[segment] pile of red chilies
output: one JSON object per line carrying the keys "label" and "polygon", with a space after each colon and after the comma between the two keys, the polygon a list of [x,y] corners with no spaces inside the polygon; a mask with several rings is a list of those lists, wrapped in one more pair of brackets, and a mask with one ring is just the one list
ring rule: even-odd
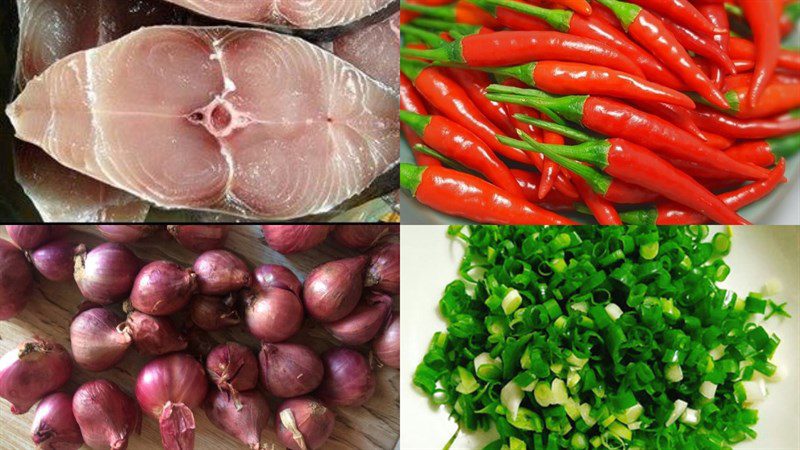
{"label": "pile of red chilies", "polygon": [[800,13],[800,0],[404,0],[401,7],[401,122],[417,164],[401,164],[401,186],[430,208],[479,222],[505,224],[575,224],[555,211],[590,212],[600,224],[747,224],[736,211],[770,194],[784,179],[785,158],[800,149],[800,50],[781,48],[781,40],[792,32]]}

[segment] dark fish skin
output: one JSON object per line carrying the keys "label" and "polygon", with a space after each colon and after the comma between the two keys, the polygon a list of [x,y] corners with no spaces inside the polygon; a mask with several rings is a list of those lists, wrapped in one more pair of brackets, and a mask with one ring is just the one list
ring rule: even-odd
{"label": "dark fish skin", "polygon": [[[388,18],[399,10],[400,6],[400,0],[394,0],[381,10],[370,15],[344,25],[332,27],[315,29],[301,29],[275,24],[261,24],[247,23],[248,26],[265,28],[285,34],[297,36],[310,41],[319,42],[332,40],[341,35],[363,27],[371,25],[382,21]],[[207,25],[212,24],[216,25],[225,24],[242,26],[241,22],[228,21],[217,19],[209,19],[208,21],[196,20],[190,21],[189,25]]]}

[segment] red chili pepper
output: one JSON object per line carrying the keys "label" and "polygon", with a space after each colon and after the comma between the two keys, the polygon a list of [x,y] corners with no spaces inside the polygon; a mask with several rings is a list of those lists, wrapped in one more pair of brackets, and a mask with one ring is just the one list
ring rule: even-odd
{"label": "red chili pepper", "polygon": [[[544,166],[542,170],[542,182],[540,187],[539,198],[545,198],[552,188],[555,179],[560,171],[560,167],[552,160],[545,158],[544,161]],[[542,142],[549,144],[563,145],[565,142],[563,137],[557,134],[547,130],[542,130]]]}
{"label": "red chili pepper", "polygon": [[[719,32],[713,34],[713,39],[727,56],[729,54],[730,26],[727,13],[723,4],[701,4],[696,7],[701,13]],[[724,77],[723,71],[719,66],[712,69],[710,77],[716,86],[720,87]]]}
{"label": "red chili pepper", "polygon": [[[755,45],[748,40],[736,37],[730,37],[730,54],[732,59],[737,60],[746,60],[753,61],[756,57],[756,52]],[[800,52],[793,50],[778,49],[777,66],[791,71],[800,72]]]}
{"label": "red chili pepper", "polygon": [[401,9],[415,12],[426,16],[454,22],[487,26],[493,28],[498,28],[497,22],[492,15],[469,1],[463,0],[459,0],[453,4],[448,4],[440,6],[435,6],[419,5],[405,2],[401,3]]}
{"label": "red chili pepper", "polygon": [[400,120],[411,127],[417,135],[421,137],[423,142],[446,157],[450,158],[483,175],[493,183],[514,195],[522,196],[522,192],[513,176],[506,165],[474,134],[460,125],[442,116],[428,116],[400,110]]}
{"label": "red chili pepper", "polygon": [[507,66],[541,60],[553,60],[579,62],[599,66],[608,67],[632,74],[642,76],[642,72],[632,60],[617,50],[595,40],[551,31],[501,31],[489,34],[471,35],[436,48],[422,51],[405,50],[400,53],[404,56],[415,56],[439,62],[451,62],[476,67],[490,67]]}
{"label": "red chili pepper", "polygon": [[606,140],[589,142],[574,146],[555,146],[538,143],[521,132],[524,142],[560,163],[558,157],[578,160],[591,163],[613,177],[641,186],[702,213],[721,224],[749,224],[742,218],[691,177],[682,172],[646,148],[625,140],[613,138]]}
{"label": "red chili pepper", "polygon": [[687,0],[629,0],[632,2],[650,11],[657,13],[686,28],[696,33],[707,35],[712,35],[718,30],[698,9]]}
{"label": "red chili pepper", "polygon": [[[422,99],[416,91],[411,82],[405,75],[401,74],[400,93],[400,109],[410,111],[419,114],[427,114],[427,110]],[[413,149],[415,145],[422,142],[413,130],[405,124],[401,124],[404,135],[410,147]],[[440,165],[439,161],[429,156],[413,151],[416,162],[421,165]]]}
{"label": "red chili pepper", "polygon": [[553,28],[559,31],[596,40],[616,49],[621,53],[627,56],[640,67],[647,79],[673,89],[679,89],[683,87],[683,83],[671,73],[656,59],[646,51],[631,41],[626,34],[603,20],[595,17],[585,17],[568,11],[554,10],[542,8],[518,1],[510,0],[484,0],[484,2],[496,6],[498,12],[502,7],[543,20]]}
{"label": "red chili pepper", "polygon": [[741,143],[731,147],[724,152],[736,160],[754,164],[763,167],[772,166],[778,160],[800,152],[800,134],[796,134],[787,136],[765,140],[751,141]]}
{"label": "red chili pepper", "polygon": [[553,29],[548,23],[538,18],[528,15],[503,7],[496,7],[494,14],[499,24],[511,30],[524,31],[549,31]]}
{"label": "red chili pepper", "polygon": [[[648,203],[660,198],[660,195],[650,190],[606,175],[589,166],[570,159],[556,155],[552,158],[566,170],[585,181],[592,189],[606,200],[612,203],[623,204],[637,204]],[[534,153],[536,150],[524,142],[501,136],[502,141]]]}
{"label": "red chili pepper", "polygon": [[651,13],[637,5],[616,0],[596,0],[613,11],[622,22],[623,26],[636,42],[644,46],[691,88],[714,105],[725,109],[729,106],[723,95],[697,65],[685,49],[659,19]]}
{"label": "red chili pepper", "polygon": [[709,131],[705,131],[703,132],[707,139],[706,144],[715,149],[722,150],[726,149],[732,146],[734,142],[734,140]]}
{"label": "red chili pepper", "polygon": [[586,16],[592,14],[592,7],[587,0],[549,0],[550,3],[557,5],[562,6],[580,14]]}
{"label": "red chili pepper", "polygon": [[783,79],[776,73],[772,81],[766,86],[754,107],[746,99],[749,90],[748,86],[741,85],[742,82],[750,82],[753,77],[751,74],[737,76],[733,81],[730,76],[724,87],[735,93],[738,99],[738,110],[733,114],[740,118],[762,118],[784,113],[800,107],[800,80],[791,78]]}
{"label": "red chili pepper", "polygon": [[421,203],[441,212],[488,224],[543,224],[576,225],[574,221],[534,205],[523,198],[512,195],[477,177],[442,167],[422,167],[404,163],[400,163],[400,185]]}
{"label": "red chili pepper", "polygon": [[516,177],[526,199],[531,202],[550,210],[567,211],[574,210],[575,198],[569,197],[562,194],[557,190],[551,190],[545,198],[541,199],[538,197],[540,178],[538,174],[532,171],[526,171],[518,169],[511,169],[512,174]]}
{"label": "red chili pepper", "polygon": [[573,181],[580,194],[583,201],[592,213],[600,225],[622,225],[623,223],[613,204],[605,199],[600,195],[594,192],[590,186],[580,177],[576,177]]}
{"label": "red chili pepper", "polygon": [[450,68],[444,72],[450,76],[464,89],[469,97],[480,111],[494,124],[507,134],[514,134],[514,128],[509,117],[505,106],[501,103],[490,100],[486,97],[486,88],[493,83],[488,74],[480,71],[455,68]]}
{"label": "red chili pepper", "polygon": [[475,105],[461,86],[453,80],[442,73],[441,69],[434,67],[426,67],[418,62],[401,59],[401,70],[413,83],[419,93],[443,115],[458,123],[471,131],[496,152],[514,161],[525,163],[530,163],[530,159],[525,152],[500,144],[495,136],[503,132],[488,119]]}
{"label": "red chili pepper", "polygon": [[662,102],[690,108],[695,108],[694,102],[684,94],[632,75],[611,69],[581,63],[554,61],[539,61],[511,67],[485,68],[481,69],[494,73],[515,78],[530,86],[535,87],[552,94],[568,95],[577,94],[601,95],[638,101]]}
{"label": "red chili pepper", "polygon": [[756,65],[748,99],[751,106],[755,106],[759,97],[763,92],[777,66],[778,54],[780,46],[780,36],[776,21],[778,14],[774,2],[761,0],[739,0],[739,4],[751,28],[757,50],[755,59]]}
{"label": "red chili pepper", "polygon": [[400,12],[400,16],[399,21],[400,19],[400,25],[409,23],[418,17],[419,17],[419,13],[418,13],[411,11],[405,10],[401,10]]}
{"label": "red chili pepper", "polygon": [[[766,170],[735,161],[719,151],[706,145],[703,141],[680,128],[658,117],[612,99],[590,96],[568,96],[556,98],[530,90],[518,89],[500,85],[491,85],[488,90],[492,100],[518,103],[543,111],[550,111],[575,123],[581,124],[587,128],[607,136],[622,138],[662,153],[665,157],[697,162],[705,167],[751,179],[764,179],[767,175]],[[706,130],[698,121],[697,125]]]}
{"label": "red chili pepper", "polygon": [[[706,224],[709,220],[706,216],[683,205],[673,202],[659,202],[655,208],[645,210],[624,212],[620,214],[624,223],[642,225],[679,225]],[[767,179],[749,184],[733,191],[721,194],[717,196],[723,203],[733,210],[738,210],[761,199],[772,192],[778,185],[784,182],[785,160],[781,159],[776,167]]]}
{"label": "red chili pepper", "polygon": [[[554,170],[552,160],[550,163],[539,153],[529,153],[534,166],[543,174],[543,183],[547,184],[551,187],[543,188],[547,193],[553,185],[563,194],[574,199],[578,198],[579,194],[572,184],[566,177]],[[521,105],[506,103],[505,106],[515,128],[521,129],[525,130],[537,139],[543,139],[542,130],[525,123],[521,122],[513,117],[517,114],[530,114],[536,112]],[[503,84],[511,86],[519,86],[523,84],[516,79],[506,79]]]}
{"label": "red chili pepper", "polygon": [[672,105],[664,103],[646,102],[635,102],[634,105],[641,110],[655,115],[673,124],[707,142],[708,138],[705,134],[693,121],[686,108],[681,107],[676,105]]}
{"label": "red chili pepper", "polygon": [[765,139],[800,132],[800,118],[790,116],[766,119],[740,119],[723,114],[711,108],[699,105],[697,109],[691,112],[694,121],[701,129],[711,131],[732,139]]}
{"label": "red chili pepper", "polygon": [[604,21],[621,31],[624,31],[620,22],[611,10],[601,4],[596,3],[593,8],[591,16],[592,18],[596,18]]}
{"label": "red chili pepper", "polygon": [[724,69],[725,73],[735,73],[736,70],[730,57],[724,49],[716,42],[694,32],[662,16],[655,16],[660,19],[669,31],[674,35],[677,40],[685,49],[698,55],[703,56],[720,68]]}

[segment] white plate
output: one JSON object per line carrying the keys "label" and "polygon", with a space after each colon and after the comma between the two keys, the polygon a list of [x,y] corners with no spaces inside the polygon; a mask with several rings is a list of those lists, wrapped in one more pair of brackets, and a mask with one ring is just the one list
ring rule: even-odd
{"label": "white plate", "polygon": [[[789,302],[788,311],[793,315],[791,319],[770,319],[765,328],[776,333],[783,339],[773,361],[788,372],[782,381],[769,385],[770,396],[759,405],[758,439],[734,446],[738,450],[797,450],[800,446],[800,227],[751,227],[734,227],[732,252],[726,259],[731,268],[731,273],[723,286],[742,294],[760,290],[768,279],[777,278],[783,285],[782,290],[773,297],[778,302]],[[441,449],[456,429],[456,424],[448,419],[448,413],[442,408],[433,408],[427,398],[412,382],[414,370],[424,355],[433,332],[444,330],[446,326],[438,311],[438,302],[446,285],[457,277],[457,268],[464,251],[460,241],[454,241],[446,236],[446,227],[403,225],[401,244],[401,308],[402,312],[401,355],[401,449]],[[454,444],[453,449],[479,449],[496,438],[490,432],[468,435],[461,434]]]}

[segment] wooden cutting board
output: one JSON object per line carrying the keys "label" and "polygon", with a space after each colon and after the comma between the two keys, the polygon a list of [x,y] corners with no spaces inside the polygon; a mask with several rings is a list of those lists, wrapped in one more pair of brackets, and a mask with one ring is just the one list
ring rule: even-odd
{"label": "wooden cutting board", "polygon": [[[356,408],[335,408],[336,426],[326,449],[392,449],[397,445],[399,434],[399,403],[398,370],[386,367],[376,367],[377,385],[375,395],[364,406]],[[34,293],[23,312],[9,321],[0,321],[0,355],[13,349],[23,340],[36,335],[53,339],[69,349],[69,324],[83,298],[73,281],[59,283],[47,281],[37,274]],[[264,263],[285,264],[302,279],[312,269],[323,262],[355,254],[328,242],[314,249],[300,254],[285,256],[273,251],[259,242],[260,232],[256,225],[232,225],[226,247],[244,258],[252,268]],[[107,371],[95,373],[76,367],[65,389],[72,392],[81,384],[92,379],[103,378],[113,381],[131,395],[134,381],[139,369],[150,359],[140,356],[132,346],[120,364]],[[36,407],[23,415],[11,415],[8,401],[0,398],[0,449],[33,449],[34,445],[30,439],[30,429]],[[144,260],[168,259],[190,267],[197,254],[183,248],[165,234],[149,237],[129,247]],[[247,449],[244,445],[211,424],[201,408],[194,410],[197,428],[195,449]],[[162,448],[157,421],[145,415],[141,435],[132,437],[128,448],[132,450]],[[318,325],[307,319],[303,329],[292,341],[307,343],[319,352],[334,345],[333,339]],[[212,333],[211,337],[218,342],[233,340],[247,345],[257,352],[259,342],[238,326],[224,332]],[[94,226],[73,226],[68,237],[91,248],[103,242]],[[261,436],[266,448],[283,448],[274,437],[274,414],[269,426]],[[9,239],[4,227],[0,228],[0,238]],[[273,411],[279,400],[270,398]],[[365,354],[369,354],[369,346],[360,349]]]}

